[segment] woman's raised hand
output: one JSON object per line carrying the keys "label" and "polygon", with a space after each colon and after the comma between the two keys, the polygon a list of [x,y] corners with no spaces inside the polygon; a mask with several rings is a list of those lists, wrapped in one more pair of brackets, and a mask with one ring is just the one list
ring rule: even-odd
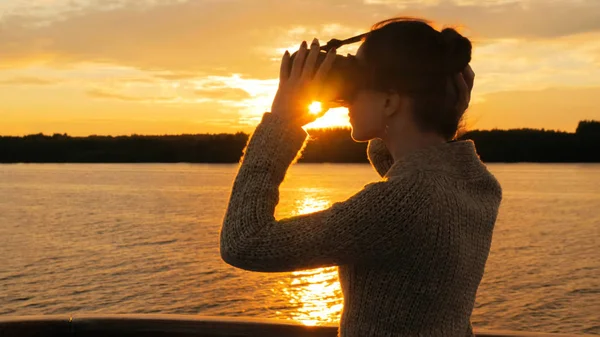
{"label": "woman's raised hand", "polygon": [[336,52],[335,49],[330,50],[325,59],[315,72],[316,65],[320,47],[318,40],[314,39],[309,50],[306,41],[302,43],[290,67],[291,58],[288,50],[284,53],[281,64],[279,86],[272,105],[271,113],[280,117],[294,124],[302,126],[312,122],[324,114],[326,110],[317,115],[309,113],[309,105],[314,101],[320,101],[319,93],[322,92],[322,87],[327,74],[331,68],[335,59]]}
{"label": "woman's raised hand", "polygon": [[466,65],[468,66],[460,73],[456,74],[455,80],[458,90],[458,97],[457,108],[460,113],[464,113],[469,106],[471,98],[471,92],[473,88],[474,84],[474,79],[475,75],[470,65]]}

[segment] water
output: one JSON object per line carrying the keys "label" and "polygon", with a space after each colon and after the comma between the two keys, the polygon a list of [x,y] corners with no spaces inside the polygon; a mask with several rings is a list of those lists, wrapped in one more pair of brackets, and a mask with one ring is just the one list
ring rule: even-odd
{"label": "water", "polygon": [[[0,315],[15,315],[91,313],[158,313],[245,316],[288,319],[310,324],[337,322],[343,304],[335,267],[292,273],[255,273],[238,270],[221,262],[218,249],[218,234],[237,165],[154,164],[150,165],[66,165],[0,165]],[[480,287],[472,320],[475,328],[600,334],[600,165],[510,164],[491,164],[490,168],[503,185],[504,195],[484,279]],[[377,177],[372,168],[367,165],[302,164],[293,166],[281,189],[281,200],[276,216],[281,217],[315,211],[348,197]]]}

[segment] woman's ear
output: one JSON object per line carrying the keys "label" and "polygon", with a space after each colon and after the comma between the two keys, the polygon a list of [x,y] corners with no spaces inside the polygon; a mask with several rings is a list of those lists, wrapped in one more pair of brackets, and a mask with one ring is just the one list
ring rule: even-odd
{"label": "woman's ear", "polygon": [[387,96],[385,101],[384,108],[384,116],[388,118],[390,117],[400,110],[404,102],[404,99],[398,93],[394,92],[390,92]]}

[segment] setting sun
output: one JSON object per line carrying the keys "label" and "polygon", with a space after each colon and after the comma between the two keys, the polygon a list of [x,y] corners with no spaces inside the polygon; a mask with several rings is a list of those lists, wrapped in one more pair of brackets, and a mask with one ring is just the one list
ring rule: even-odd
{"label": "setting sun", "polygon": [[322,105],[320,102],[314,101],[309,107],[309,112],[312,114],[317,114],[321,112],[322,112]]}

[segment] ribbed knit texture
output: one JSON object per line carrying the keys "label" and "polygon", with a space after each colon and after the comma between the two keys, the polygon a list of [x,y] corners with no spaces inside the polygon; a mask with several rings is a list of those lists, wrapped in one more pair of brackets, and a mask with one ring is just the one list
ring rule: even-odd
{"label": "ribbed knit texture", "polygon": [[430,336],[472,336],[470,318],[477,289],[483,275],[502,194],[500,185],[480,160],[471,141],[461,141],[432,146],[415,151],[394,163],[383,142],[375,139],[369,143],[368,155],[372,164],[382,177],[380,181],[368,184],[355,195],[322,211],[278,220],[273,217],[279,198],[278,190],[289,166],[297,157],[308,135],[300,128],[266,112],[247,145],[231,194],[221,233],[221,256],[228,264],[248,270],[267,272],[282,272],[337,265],[344,298],[344,306],[339,331],[341,337]]}

